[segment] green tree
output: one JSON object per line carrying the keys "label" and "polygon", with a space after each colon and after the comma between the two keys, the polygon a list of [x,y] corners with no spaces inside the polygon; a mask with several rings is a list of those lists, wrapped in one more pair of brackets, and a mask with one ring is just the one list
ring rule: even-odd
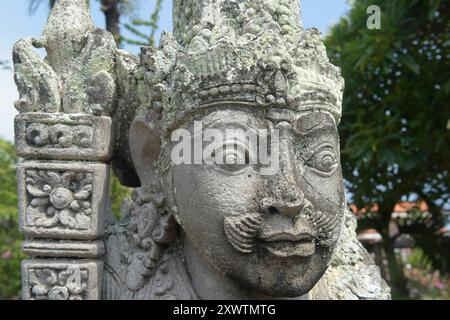
{"label": "green tree", "polygon": [[50,9],[51,8],[52,8],[56,2],[56,0],[29,0],[28,6],[28,10],[31,14],[33,13],[39,8],[42,3],[47,3]]}
{"label": "green tree", "polygon": [[10,69],[10,67],[8,61],[0,60],[0,69],[5,70]]}
{"label": "green tree", "polygon": [[[158,29],[158,25],[160,17],[160,14],[162,7],[163,0],[157,0],[153,11],[150,16],[149,20],[135,19],[130,22],[132,23],[127,23],[123,26],[134,35],[138,40],[126,37],[122,37],[123,41],[127,43],[142,46],[148,46],[155,47],[155,34]],[[148,29],[148,31],[141,31],[141,28]]]}
{"label": "green tree", "polygon": [[110,194],[111,208],[114,215],[118,220],[121,216],[121,212],[122,206],[124,201],[131,199],[131,195],[132,189],[121,185],[119,179],[111,168],[110,175]]}
{"label": "green tree", "polygon": [[[341,67],[346,83],[343,111],[343,121],[340,129],[342,140],[342,164],[347,187],[352,196],[352,201],[359,207],[373,208],[377,204],[377,212],[366,215],[360,226],[374,228],[382,234],[384,250],[388,261],[390,280],[395,294],[406,295],[405,277],[393,249],[395,237],[389,237],[389,226],[393,209],[398,202],[404,200],[425,201],[429,207],[430,216],[417,218],[417,209],[411,211],[406,223],[399,223],[400,234],[407,233],[413,236],[417,246],[421,247],[433,266],[444,272],[449,272],[448,241],[439,235],[439,229],[445,225],[444,208],[449,206],[450,189],[450,133],[449,129],[450,109],[449,99],[450,85],[449,45],[450,11],[449,3],[437,0],[353,0],[350,12],[333,27],[326,41],[331,61]],[[381,9],[381,30],[368,30],[367,25],[367,8],[371,5],[378,5]]]}
{"label": "green tree", "polygon": [[20,248],[22,237],[19,233],[18,228],[18,212],[17,208],[18,202],[16,182],[16,170],[17,158],[15,154],[14,146],[10,143],[0,139],[0,175],[2,178],[0,193],[0,299],[19,297],[21,284],[20,277],[20,261],[23,257]]}

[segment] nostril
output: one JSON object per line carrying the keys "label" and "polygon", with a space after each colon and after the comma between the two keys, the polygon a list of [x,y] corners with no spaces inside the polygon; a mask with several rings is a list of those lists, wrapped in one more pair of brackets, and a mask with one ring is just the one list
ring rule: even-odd
{"label": "nostril", "polygon": [[276,207],[272,206],[271,205],[268,209],[268,212],[271,214],[275,214],[279,213],[279,211]]}

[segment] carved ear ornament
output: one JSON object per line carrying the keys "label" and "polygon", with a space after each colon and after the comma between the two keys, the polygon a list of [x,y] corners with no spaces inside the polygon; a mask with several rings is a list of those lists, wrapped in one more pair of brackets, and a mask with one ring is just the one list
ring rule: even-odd
{"label": "carved ear ornament", "polygon": [[129,289],[133,291],[137,291],[143,287],[148,278],[152,277],[160,264],[163,254],[163,250],[171,244],[176,239],[177,227],[173,214],[166,209],[164,194],[157,189],[147,187],[143,187],[134,190],[132,197],[133,201],[131,212],[131,217],[128,229],[131,251],[129,258],[126,275],[126,284]]}

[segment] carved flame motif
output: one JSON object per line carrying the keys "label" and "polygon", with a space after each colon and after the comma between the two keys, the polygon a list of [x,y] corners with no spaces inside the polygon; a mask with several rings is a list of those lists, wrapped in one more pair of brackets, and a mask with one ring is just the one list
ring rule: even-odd
{"label": "carved flame motif", "polygon": [[[239,216],[232,216],[224,218],[224,231],[231,245],[238,251],[244,253],[252,253],[255,247],[255,241],[258,231],[260,230],[263,219],[262,215],[257,213],[256,213]],[[306,204],[296,217],[293,219],[299,219],[302,217],[310,221],[317,231],[317,241],[319,245],[326,247],[333,245],[336,241],[339,235],[339,228],[342,220],[340,216],[330,214],[320,211],[316,211],[308,200],[305,200]]]}
{"label": "carved flame motif", "polygon": [[[14,46],[13,51],[15,74],[15,79],[21,98],[15,103],[15,107],[22,113],[30,112],[61,113],[83,113],[97,115],[110,115],[116,102],[115,65],[117,48],[113,36],[108,32],[94,27],[87,2],[78,0],[62,0],[56,2],[51,12],[42,37],[38,39],[30,38],[18,41]],[[47,58],[43,61],[34,49],[43,48],[47,51]]]}
{"label": "carved flame motif", "polygon": [[250,253],[254,250],[255,244],[255,238],[258,231],[262,222],[262,218],[260,214],[254,213],[241,216],[230,216],[225,218],[224,223],[224,230],[227,237],[230,243],[234,248],[240,252],[245,253]]}

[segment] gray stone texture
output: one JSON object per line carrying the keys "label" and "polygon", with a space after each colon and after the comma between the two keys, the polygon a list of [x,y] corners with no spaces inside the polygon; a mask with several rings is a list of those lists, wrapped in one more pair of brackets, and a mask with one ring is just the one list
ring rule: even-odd
{"label": "gray stone texture", "polygon": [[15,135],[16,139],[15,143],[17,155],[24,158],[35,159],[66,160],[103,161],[108,161],[112,158],[113,152],[113,131],[111,118],[77,114],[47,113],[25,113],[17,116],[15,120]]}
{"label": "gray stone texture", "polygon": [[102,262],[91,260],[48,260],[35,259],[31,260],[24,260],[22,263],[22,298],[26,300],[99,300],[101,289],[101,273],[103,266]]}
{"label": "gray stone texture", "polygon": [[30,241],[25,241],[22,245],[22,249],[25,254],[32,257],[43,257],[66,258],[98,258],[103,256],[105,252],[104,244],[103,240],[86,242],[76,241],[33,240]]}
{"label": "gray stone texture", "polygon": [[[21,113],[16,120],[16,144],[18,155],[25,158],[18,166],[20,227],[29,239],[23,245],[24,252],[39,259],[24,260],[22,270],[24,299],[322,299],[390,299],[390,293],[371,257],[356,239],[356,220],[347,208],[340,164],[338,125],[341,119],[344,82],[339,69],[330,63],[319,32],[315,29],[303,30],[298,0],[174,0],[174,32],[162,34],[160,49],[143,47],[139,58],[116,48],[111,34],[93,26],[86,0],[60,0],[55,5],[41,38],[19,40],[14,47],[15,77],[20,96],[15,106]],[[252,165],[234,166],[174,164],[171,158],[173,130],[183,128],[193,135],[195,127],[194,121],[202,121],[207,129],[225,130],[229,127],[279,130],[279,170],[268,176]],[[109,161],[124,185],[135,187],[131,201],[124,202],[121,220],[113,218],[108,202]],[[49,56],[41,61],[34,48],[44,48]],[[236,156],[239,151],[227,145],[224,151]]]}
{"label": "gray stone texture", "polygon": [[78,162],[53,162],[25,161],[18,164],[18,180],[20,228],[24,234],[39,238],[71,239],[76,240],[92,240],[101,237],[104,231],[104,214],[106,210],[106,205],[109,183],[109,166],[105,164]]}
{"label": "gray stone texture", "polygon": [[[17,154],[23,158],[18,166],[18,180],[20,223],[21,230],[27,237],[22,250],[32,258],[22,263],[23,299],[75,300],[100,298],[103,265],[101,259],[105,251],[104,244],[101,239],[104,233],[105,216],[108,209],[109,177],[109,162],[112,158],[115,145],[114,122],[110,117],[116,110],[117,103],[116,56],[118,52],[113,38],[109,32],[93,27],[87,0],[61,0],[56,2],[41,38],[30,38],[18,41],[13,48],[15,79],[19,93],[19,100],[14,104],[20,113],[15,119],[15,133]],[[37,47],[45,49],[47,56],[43,61],[36,52]]]}

